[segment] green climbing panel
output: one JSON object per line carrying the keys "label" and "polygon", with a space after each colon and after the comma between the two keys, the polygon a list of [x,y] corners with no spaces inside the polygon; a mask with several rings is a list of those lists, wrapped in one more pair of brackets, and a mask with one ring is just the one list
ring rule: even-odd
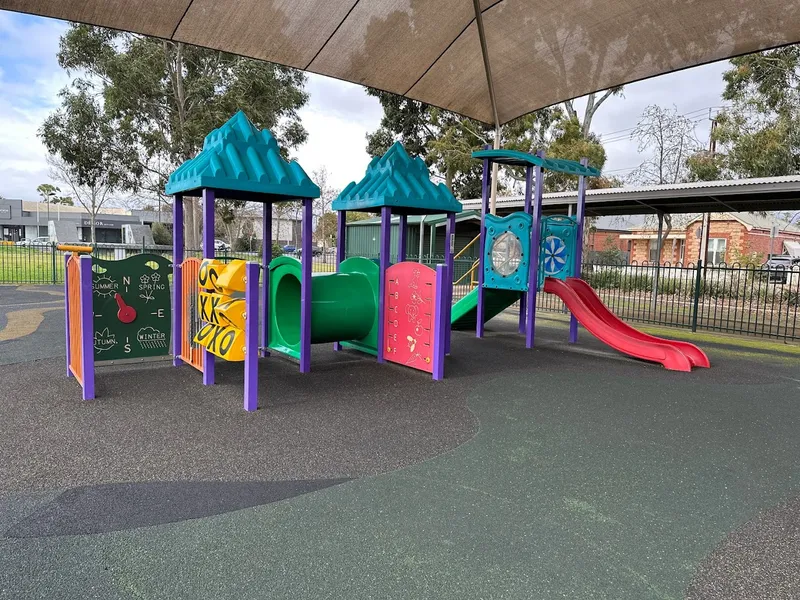
{"label": "green climbing panel", "polygon": [[162,356],[170,353],[171,312],[169,280],[171,262],[162,256],[146,254],[139,254],[120,260],[92,259],[94,329],[94,353],[96,361],[102,361]]}

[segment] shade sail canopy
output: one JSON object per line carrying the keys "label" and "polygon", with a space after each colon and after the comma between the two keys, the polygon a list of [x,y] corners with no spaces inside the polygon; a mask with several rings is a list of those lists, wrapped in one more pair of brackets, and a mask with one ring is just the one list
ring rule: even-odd
{"label": "shade sail canopy", "polygon": [[[0,8],[88,23],[209,47],[286,65],[400,94],[490,123],[495,122],[473,0],[0,0]],[[504,123],[536,109],[610,87],[672,71],[800,40],[800,0],[585,0],[578,2],[547,0],[480,0],[479,4],[499,123]]]}

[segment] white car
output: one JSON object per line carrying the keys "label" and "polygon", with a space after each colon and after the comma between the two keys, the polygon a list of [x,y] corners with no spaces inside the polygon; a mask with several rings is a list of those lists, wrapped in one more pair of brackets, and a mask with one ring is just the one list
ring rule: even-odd
{"label": "white car", "polygon": [[18,246],[35,247],[44,247],[52,245],[48,236],[43,236],[32,239],[24,239],[19,241],[14,244]]}
{"label": "white car", "polygon": [[223,240],[215,239],[214,244],[215,251],[230,251],[232,246]]}

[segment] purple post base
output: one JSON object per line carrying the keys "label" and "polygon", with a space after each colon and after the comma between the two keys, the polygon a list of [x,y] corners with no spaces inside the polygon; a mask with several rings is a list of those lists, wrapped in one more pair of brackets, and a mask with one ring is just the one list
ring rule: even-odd
{"label": "purple post base", "polygon": [[259,286],[260,264],[248,261],[245,268],[245,350],[244,373],[244,411],[255,411],[258,407],[258,387],[259,333],[258,328],[259,318]]}
{"label": "purple post base", "polygon": [[448,312],[446,303],[448,302],[447,279],[449,275],[448,270],[446,265],[436,265],[436,272],[435,310],[434,327],[433,380],[441,380],[444,376],[444,365],[446,353],[446,341]]}
{"label": "purple post base", "polygon": [[301,258],[301,314],[300,337],[300,373],[310,373],[311,352],[312,294],[312,227],[313,223],[312,206],[313,199],[303,199],[302,239],[301,244],[302,249]]}
{"label": "purple post base", "polygon": [[377,363],[385,363],[384,350],[386,342],[384,335],[385,306],[386,272],[389,266],[389,258],[391,238],[391,207],[385,206],[381,208],[379,271],[378,334]]}
{"label": "purple post base", "polygon": [[183,300],[182,279],[182,268],[179,264],[173,263],[173,299],[172,332],[173,356],[173,366],[179,366],[184,363],[180,357],[182,347]]}
{"label": "purple post base", "polygon": [[81,338],[83,393],[83,400],[89,400],[94,399],[95,395],[94,341],[94,324],[92,282],[92,258],[88,255],[80,256],[80,278],[81,292],[80,296],[81,324]]}
{"label": "purple post base", "polygon": [[269,264],[272,259],[272,203],[265,202],[262,207],[262,262],[264,274],[262,282],[263,307],[261,310],[261,344],[260,353],[262,357],[266,357],[270,354],[268,349],[269,341]]}
{"label": "purple post base", "polygon": [[527,293],[523,292],[521,295],[519,302],[519,318],[518,331],[521,335],[526,333],[526,311]]}
{"label": "purple post base", "polygon": [[[336,256],[336,272],[338,272],[342,261],[344,260],[346,249],[346,211],[337,211],[337,233]],[[333,347],[334,351],[341,351],[342,347],[340,342],[334,342]]]}
{"label": "purple post base", "polygon": [[71,254],[67,253],[64,256],[64,287],[65,309],[66,344],[66,365],[67,377],[71,377],[72,375],[70,368],[71,353],[70,344],[70,323],[69,300],[69,291],[68,262]]}
{"label": "purple post base", "polygon": [[[203,234],[202,232],[203,254],[204,258],[215,258],[214,236],[215,226],[215,190],[205,189],[203,191]],[[213,385],[215,381],[215,358],[212,353],[205,349],[203,351],[203,385]]]}

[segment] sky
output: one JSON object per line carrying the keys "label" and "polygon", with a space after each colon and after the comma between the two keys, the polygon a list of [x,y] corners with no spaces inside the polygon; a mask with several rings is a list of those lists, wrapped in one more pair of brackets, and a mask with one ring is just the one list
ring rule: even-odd
{"label": "sky", "polygon": [[[58,93],[71,79],[58,65],[56,59],[59,38],[68,25],[62,21],[0,11],[0,196],[33,200],[38,198],[36,186],[49,181],[46,152],[35,134],[45,117],[58,106]],[[367,133],[378,128],[382,111],[377,99],[368,97],[361,86],[311,74],[308,79],[309,102],[300,112],[303,124],[309,133],[308,141],[293,153],[308,174],[324,166],[328,171],[330,185],[340,188],[362,177],[370,159],[365,150]],[[723,85],[721,76],[728,63],[720,62],[627,85],[622,96],[608,99],[595,115],[592,130],[604,139],[607,156],[605,173],[623,177],[644,160],[629,135],[647,105],[675,106],[679,112],[697,121],[697,138],[707,144],[709,128],[708,111],[720,109]],[[578,100],[580,109],[586,104]]]}

